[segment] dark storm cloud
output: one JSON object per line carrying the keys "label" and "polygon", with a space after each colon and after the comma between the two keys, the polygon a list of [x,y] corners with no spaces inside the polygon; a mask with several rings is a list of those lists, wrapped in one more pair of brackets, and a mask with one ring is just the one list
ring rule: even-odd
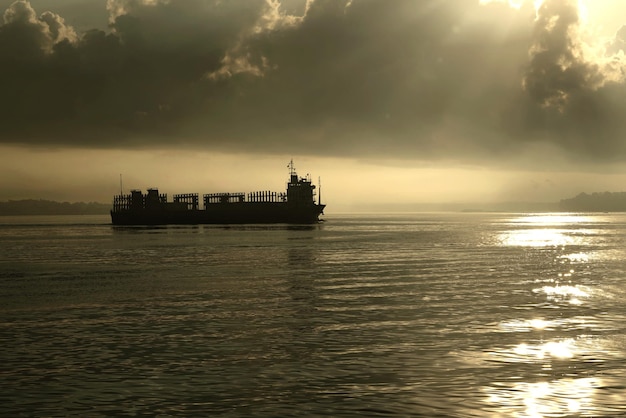
{"label": "dark storm cloud", "polygon": [[612,46],[605,51],[592,48],[581,39],[580,22],[576,1],[556,0],[546,0],[538,11],[533,37],[530,62],[527,68],[523,84],[532,104],[525,104],[520,114],[527,118],[522,124],[521,134],[531,139],[551,141],[583,158],[622,159],[626,148],[621,137],[626,127],[622,115],[626,110],[623,53],[610,56],[604,52],[614,53],[621,48],[619,32]]}
{"label": "dark storm cloud", "polygon": [[260,11],[253,9],[253,2],[246,2],[248,13],[242,13],[239,8],[218,5],[202,1],[182,1],[172,5],[144,6],[138,2],[109,1],[114,18],[110,33],[99,30],[88,31],[78,39],[58,36],[68,29],[51,20],[48,12],[38,17],[27,2],[17,1],[4,13],[5,24],[0,27],[0,56],[3,64],[0,68],[0,86],[3,93],[0,105],[5,116],[2,137],[5,141],[91,146],[107,145],[102,140],[110,140],[112,146],[137,143],[158,135],[161,140],[175,134],[178,124],[192,112],[198,113],[206,96],[206,84],[202,80],[206,72],[217,69],[224,54],[242,28],[253,24]]}
{"label": "dark storm cloud", "polygon": [[534,37],[535,42],[531,51],[532,58],[524,81],[524,85],[532,99],[545,106],[553,106],[560,107],[565,105],[570,95],[582,90],[593,87],[594,80],[599,78],[598,69],[593,65],[585,61],[580,47],[572,34],[580,22],[576,4],[572,2],[554,1],[546,1],[538,11]]}
{"label": "dark storm cloud", "polygon": [[[578,155],[609,158],[624,152],[621,140],[623,103],[622,62],[590,58],[577,34],[579,19],[574,1],[547,0],[537,14],[530,6],[518,11],[501,4],[481,5],[472,0],[315,0],[243,0],[239,1],[193,0],[165,1],[109,0],[110,30],[93,30],[78,35],[57,15],[48,12],[38,16],[26,1],[18,1],[6,10],[0,32],[0,109],[4,115],[0,141],[17,143],[90,147],[193,146],[240,151],[258,150],[338,155],[476,158],[514,154],[531,142],[549,142]],[[617,38],[612,50],[621,48]]]}

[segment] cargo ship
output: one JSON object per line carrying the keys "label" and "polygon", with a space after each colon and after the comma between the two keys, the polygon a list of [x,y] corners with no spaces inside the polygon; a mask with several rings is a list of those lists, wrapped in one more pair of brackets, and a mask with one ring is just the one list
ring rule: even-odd
{"label": "cargo ship", "polygon": [[321,190],[315,203],[316,187],[312,182],[310,176],[299,177],[292,161],[288,165],[290,177],[285,192],[260,191],[247,193],[214,193],[202,195],[202,208],[198,193],[178,194],[173,195],[173,199],[169,202],[167,194],[161,194],[157,188],[148,189],[145,194],[140,190],[131,190],[130,194],[122,194],[114,196],[111,213],[112,225],[157,225],[180,224],[261,224],[274,223],[307,224],[317,223],[326,205],[321,204]]}

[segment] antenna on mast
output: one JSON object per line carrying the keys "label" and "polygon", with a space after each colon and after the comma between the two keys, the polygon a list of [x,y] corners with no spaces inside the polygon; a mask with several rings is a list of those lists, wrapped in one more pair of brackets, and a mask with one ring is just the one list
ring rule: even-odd
{"label": "antenna on mast", "polygon": [[291,159],[289,165],[288,163],[288,167],[290,170],[290,176],[292,176],[296,174],[295,167],[294,169],[293,159]]}

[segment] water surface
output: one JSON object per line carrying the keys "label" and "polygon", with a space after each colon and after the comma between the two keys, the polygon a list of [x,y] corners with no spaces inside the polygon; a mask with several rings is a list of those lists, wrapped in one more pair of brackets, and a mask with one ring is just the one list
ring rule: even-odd
{"label": "water surface", "polygon": [[219,416],[288,416],[609,417],[626,415],[626,214],[520,214],[425,213],[377,215],[328,215],[324,224],[309,226],[226,226],[112,227],[107,217],[0,217],[0,416],[100,416],[104,415]]}

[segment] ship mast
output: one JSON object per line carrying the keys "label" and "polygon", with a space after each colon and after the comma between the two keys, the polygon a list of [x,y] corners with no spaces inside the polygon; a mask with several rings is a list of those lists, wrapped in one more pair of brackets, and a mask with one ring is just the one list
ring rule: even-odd
{"label": "ship mast", "polygon": [[292,176],[296,174],[296,171],[294,166],[293,159],[291,159],[289,165],[288,163],[288,167],[290,171],[290,176]]}
{"label": "ship mast", "polygon": [[321,177],[318,177],[318,206],[321,205]]}

